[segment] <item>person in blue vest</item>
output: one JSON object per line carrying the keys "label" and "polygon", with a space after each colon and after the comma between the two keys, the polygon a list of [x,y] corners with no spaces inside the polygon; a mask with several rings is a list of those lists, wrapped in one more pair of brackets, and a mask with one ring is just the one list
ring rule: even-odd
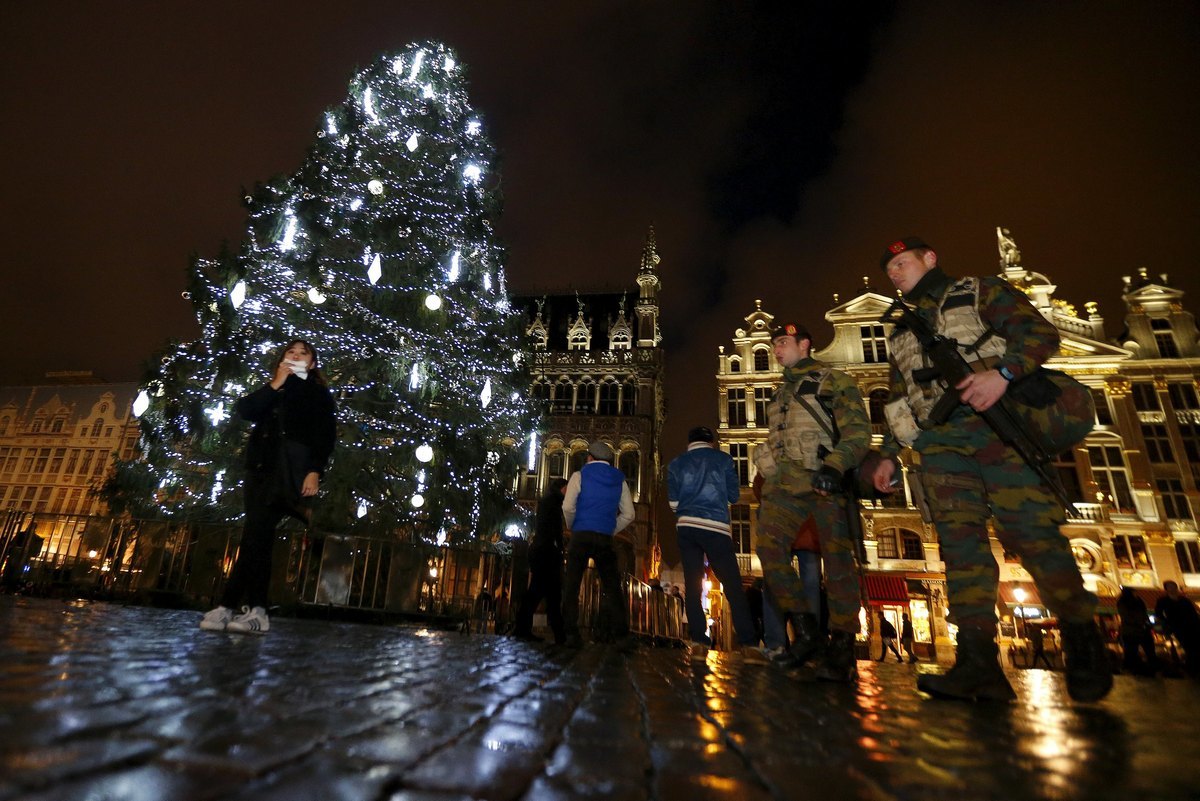
{"label": "person in blue vest", "polygon": [[631,495],[623,473],[613,465],[614,450],[601,440],[589,444],[587,463],[569,478],[563,503],[564,519],[571,532],[566,559],[563,611],[568,647],[579,647],[583,644],[579,631],[579,594],[582,581],[589,559],[593,560],[601,581],[601,607],[606,619],[612,621],[613,633],[621,645],[628,645],[628,619],[613,540],[615,533],[626,528],[635,516]]}

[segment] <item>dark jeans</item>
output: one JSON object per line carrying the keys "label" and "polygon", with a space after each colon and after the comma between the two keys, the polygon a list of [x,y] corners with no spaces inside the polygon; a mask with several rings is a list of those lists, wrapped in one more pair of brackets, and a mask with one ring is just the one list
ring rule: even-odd
{"label": "dark jeans", "polygon": [[583,577],[589,558],[594,560],[601,583],[601,610],[612,629],[614,637],[625,637],[628,633],[628,619],[612,536],[596,532],[577,531],[572,533],[566,555],[566,570],[562,608],[566,633],[568,637],[579,635],[579,595]]}
{"label": "dark jeans", "polygon": [[565,642],[565,632],[562,610],[563,566],[562,554],[555,548],[530,550],[529,561],[531,579],[518,610],[513,632],[518,635],[530,635],[532,631],[532,620],[539,603],[544,599],[546,603],[546,612],[549,624],[557,643]]}
{"label": "dark jeans", "polygon": [[696,642],[707,642],[706,621],[701,602],[705,554],[717,578],[721,582],[730,607],[734,628],[740,645],[757,645],[757,636],[752,615],[742,584],[740,572],[730,535],[689,526],[678,526],[677,536],[685,580],[685,605],[688,623],[689,638]]}
{"label": "dark jeans", "polygon": [[247,500],[244,526],[237,559],[222,595],[220,605],[235,609],[244,602],[247,606],[267,608],[276,527],[289,513],[285,507],[270,500],[271,494],[265,491],[264,482],[270,479],[251,475],[247,477],[245,491]]}

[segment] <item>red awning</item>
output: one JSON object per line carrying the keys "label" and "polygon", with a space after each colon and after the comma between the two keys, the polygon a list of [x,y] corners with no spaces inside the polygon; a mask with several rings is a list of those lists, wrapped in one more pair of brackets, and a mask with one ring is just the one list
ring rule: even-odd
{"label": "red awning", "polygon": [[[1030,582],[999,582],[999,597],[1001,604],[1032,606],[1043,606],[1036,586]],[[1018,600],[1014,592],[1018,589],[1024,590],[1024,600]]]}
{"label": "red awning", "polygon": [[905,579],[901,576],[868,573],[864,577],[864,584],[868,598],[873,603],[895,603],[906,604],[910,601],[907,586]]}

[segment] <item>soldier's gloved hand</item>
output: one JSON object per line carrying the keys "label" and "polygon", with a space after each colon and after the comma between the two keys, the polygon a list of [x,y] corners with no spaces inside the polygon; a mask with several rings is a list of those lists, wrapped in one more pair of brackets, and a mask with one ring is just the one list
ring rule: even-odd
{"label": "soldier's gloved hand", "polygon": [[812,478],[812,487],[815,492],[822,495],[828,495],[839,492],[842,486],[842,476],[841,472],[827,465],[823,465]]}

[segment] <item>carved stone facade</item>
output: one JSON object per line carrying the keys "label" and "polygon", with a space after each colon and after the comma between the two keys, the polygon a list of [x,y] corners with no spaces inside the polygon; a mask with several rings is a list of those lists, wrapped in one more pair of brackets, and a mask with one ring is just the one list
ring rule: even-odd
{"label": "carved stone facade", "polygon": [[664,363],[659,326],[659,258],[652,228],[646,241],[637,273],[627,291],[586,291],[513,297],[513,304],[526,312],[531,394],[544,408],[544,430],[529,447],[527,466],[518,480],[518,498],[531,508],[553,478],[567,478],[585,463],[588,444],[598,439],[610,444],[616,453],[616,465],[627,475],[637,515],[627,532],[632,557],[626,566],[638,578],[652,574],[657,546],[653,509],[660,488],[661,456],[659,444],[664,420]]}
{"label": "carved stone facade", "polygon": [[[1063,527],[1088,587],[1100,596],[1102,613],[1112,611],[1121,585],[1145,590],[1151,605],[1164,580],[1174,580],[1194,595],[1200,595],[1200,544],[1195,511],[1200,503],[1200,346],[1194,316],[1183,309],[1183,293],[1171,287],[1165,274],[1152,279],[1145,269],[1124,279],[1125,331],[1111,341],[1106,335],[1096,303],[1085,303],[1086,317],[1080,317],[1073,305],[1053,297],[1057,288],[1045,275],[1022,268],[1020,252],[1006,230],[1000,232],[1000,275],[1025,292],[1062,335],[1061,351],[1047,366],[1067,372],[1091,388],[1097,404],[1097,426],[1082,444],[1056,462],[1077,507]],[[903,497],[863,502],[862,515],[867,557],[867,593],[872,604],[894,619],[901,610],[912,614],[919,641],[948,645],[951,633],[946,622],[944,566],[940,559],[935,528],[924,522],[914,506],[906,472]],[[754,477],[753,448],[766,437],[763,409],[781,375],[768,340],[773,316],[758,303],[734,336],[731,348],[721,347],[716,378],[722,447],[730,451],[743,475],[742,501],[734,508],[735,539],[746,574],[762,575],[754,550],[757,505],[749,488]],[[813,356],[855,376],[867,404],[878,442],[886,430],[882,407],[888,391],[887,336],[891,327],[878,322],[892,297],[870,291],[866,276],[861,294],[825,312],[835,334],[827,347],[815,347]],[[1019,631],[1022,616],[1054,614],[1038,598],[1031,576],[992,539],[1000,570],[1002,631]]]}

